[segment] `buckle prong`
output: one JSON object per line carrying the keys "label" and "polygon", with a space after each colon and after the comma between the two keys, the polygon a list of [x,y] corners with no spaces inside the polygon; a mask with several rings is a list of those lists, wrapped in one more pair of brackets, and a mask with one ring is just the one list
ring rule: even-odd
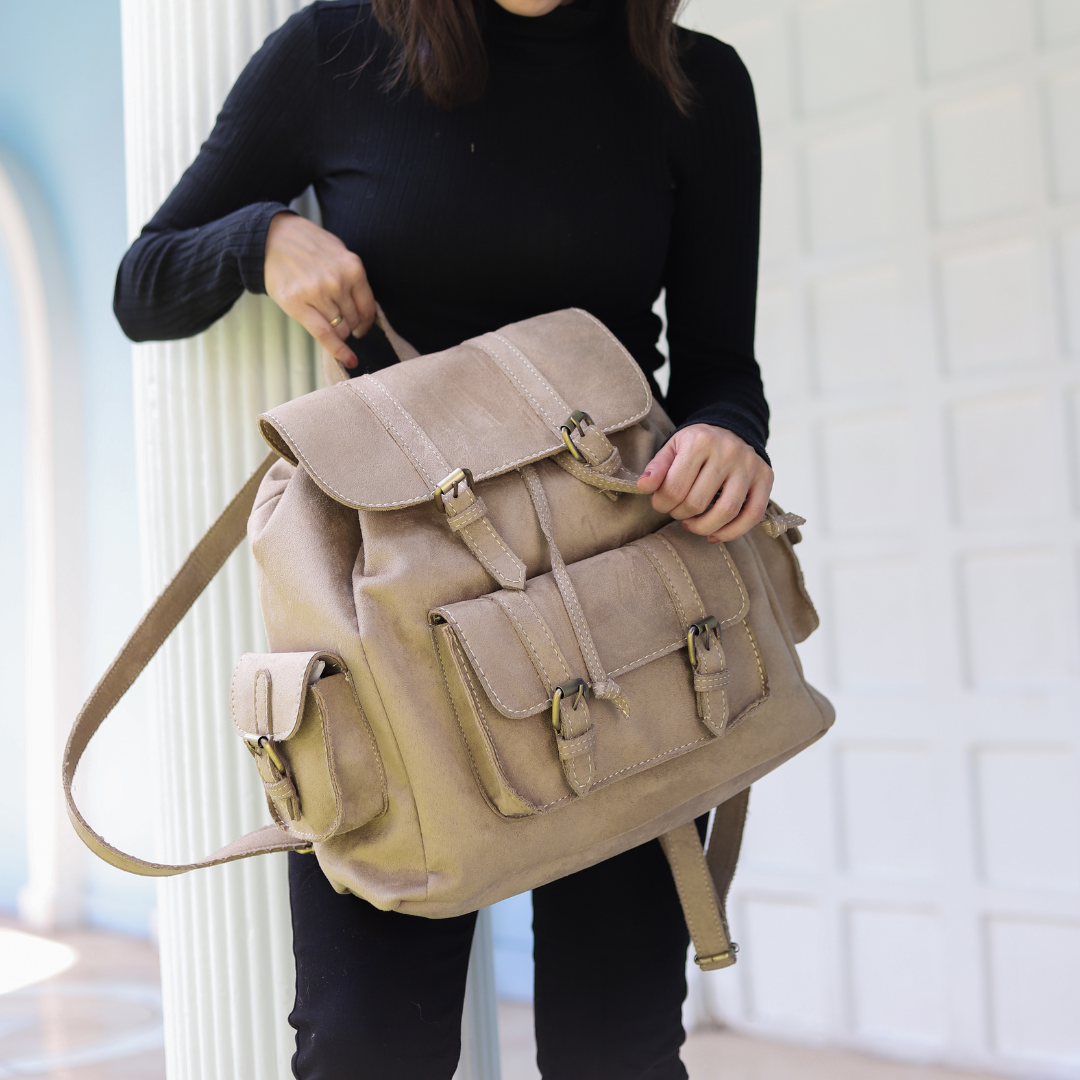
{"label": "buckle prong", "polygon": [[587,701],[588,693],[588,686],[584,680],[579,678],[571,681],[555,688],[552,697],[552,725],[557,735],[561,735],[562,722],[560,705],[563,699],[575,695],[571,709],[576,710],[583,701]]}
{"label": "buckle prong", "polygon": [[574,430],[583,431],[585,425],[592,425],[593,421],[589,414],[580,410],[576,410],[560,426],[560,432],[563,440],[572,457],[578,461],[584,460],[582,455],[571,439],[571,434]]}
{"label": "buckle prong", "polygon": [[277,753],[268,737],[264,735],[259,738],[256,744],[260,749],[265,750],[270,760],[279,773],[286,774],[286,768],[282,760]]}
{"label": "buckle prong", "polygon": [[461,484],[465,483],[470,490],[476,490],[472,472],[466,468],[457,468],[436,485],[433,496],[436,505],[441,512],[446,513],[446,509],[443,497],[452,493],[452,497],[456,499],[458,495],[458,490]]}
{"label": "buckle prong", "polygon": [[715,616],[707,616],[706,618],[692,624],[688,629],[687,638],[688,657],[691,668],[696,669],[697,665],[697,658],[696,639],[700,633],[705,635],[704,646],[706,650],[710,650],[713,635],[719,638],[720,629],[718,621]]}

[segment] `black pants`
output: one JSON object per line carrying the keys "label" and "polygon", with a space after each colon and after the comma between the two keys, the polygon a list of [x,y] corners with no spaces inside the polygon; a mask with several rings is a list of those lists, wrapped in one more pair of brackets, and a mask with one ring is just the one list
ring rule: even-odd
{"label": "black pants", "polygon": [[[678,1052],[684,1038],[680,1011],[686,993],[685,964],[689,939],[670,870],[657,840],[533,891],[535,1018],[539,1068],[545,1080],[687,1080]],[[299,1080],[451,1080],[459,1059],[462,1009],[475,914],[438,920],[380,911],[358,898],[334,892],[312,855],[289,854],[289,870],[298,995],[290,1020],[298,1035],[293,1070]],[[702,834],[707,819],[697,821]]]}

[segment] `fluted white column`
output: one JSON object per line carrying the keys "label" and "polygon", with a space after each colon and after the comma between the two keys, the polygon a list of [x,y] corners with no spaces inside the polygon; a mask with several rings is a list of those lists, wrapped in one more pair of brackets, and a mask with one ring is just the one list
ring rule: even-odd
{"label": "fluted white column", "polygon": [[[267,299],[245,295],[230,314],[195,340],[135,347],[134,369],[141,522],[147,597],[157,593],[266,451],[253,423],[258,412],[315,388],[315,355],[311,340]],[[169,1080],[287,1080],[293,1041],[287,1018],[295,989],[284,855],[255,859],[161,883],[160,932]],[[197,857],[267,820],[259,783],[231,727],[227,709],[229,676],[241,653],[265,648],[250,555],[244,545],[170,640],[152,673],[160,812],[160,856],[172,862]],[[133,236],[162,202],[209,132],[228,88],[264,37],[301,4],[293,0],[122,0],[129,229]]]}
{"label": "fluted white column", "polygon": [[[267,299],[245,295],[230,313],[202,336],[186,341],[135,347],[136,421],[146,594],[155,595],[227,501],[266,453],[253,421],[259,412],[316,387],[317,367],[313,342]],[[160,929],[169,1080],[288,1080],[294,1036],[286,1021],[295,989],[284,856],[270,856],[162,882],[160,896]],[[231,560],[170,641],[152,672],[160,814],[160,855],[171,862],[191,859],[268,820],[257,776],[233,732],[227,712],[229,676],[236,660],[244,651],[265,649],[251,560],[245,545]],[[169,192],[209,132],[226,92],[262,39],[301,5],[300,0],[122,0],[129,229],[134,236]],[[484,994],[481,1012],[489,1046],[494,1030],[493,995]],[[468,1072],[468,1080],[497,1080],[497,1062]],[[472,981],[482,989],[490,987],[490,949],[484,979]],[[464,1031],[469,1045],[478,1020]]]}

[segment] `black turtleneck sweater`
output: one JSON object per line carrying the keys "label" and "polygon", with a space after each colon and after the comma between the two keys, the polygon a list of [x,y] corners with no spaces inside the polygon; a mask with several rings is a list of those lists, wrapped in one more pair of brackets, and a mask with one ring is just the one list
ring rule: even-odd
{"label": "black turtleneck sweater", "polygon": [[[201,153],[122,260],[113,305],[123,330],[134,340],[174,339],[199,333],[229,310],[244,289],[264,293],[264,245],[270,219],[313,184],[325,226],[362,258],[374,291],[395,328],[422,352],[436,351],[514,321],[573,305],[590,311],[610,327],[648,373],[662,365],[654,301],[665,288],[671,373],[665,405],[676,423],[709,422],[735,431],[765,457],[768,411],[753,350],[759,216],[760,144],[751,80],[733,49],[705,35],[679,30],[683,62],[696,94],[687,118],[631,55],[622,0],[579,0],[536,19],[512,15],[491,0],[480,5],[491,76],[479,101],[443,112],[410,87],[385,87],[393,43],[373,18],[368,0],[312,3],[270,36],[236,82]],[[353,344],[365,371],[394,359],[377,334]]]}

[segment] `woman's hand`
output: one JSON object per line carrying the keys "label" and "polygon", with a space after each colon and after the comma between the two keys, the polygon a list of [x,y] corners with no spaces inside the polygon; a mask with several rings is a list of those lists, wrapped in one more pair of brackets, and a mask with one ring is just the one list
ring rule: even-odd
{"label": "woman's hand", "polygon": [[347,368],[357,367],[358,360],[345,341],[350,335],[361,337],[368,332],[375,318],[375,300],[360,258],[348,250],[337,237],[306,219],[283,211],[271,220],[266,239],[264,271],[266,292],[287,314],[299,322],[328,351]]}
{"label": "woman's hand", "polygon": [[774,479],[773,471],[750,445],[729,430],[707,424],[694,424],[677,431],[645,468],[637,485],[644,493],[651,493],[653,508],[683,522],[683,527],[696,534],[707,536],[710,542],[734,540],[760,522],[765,514]]}

